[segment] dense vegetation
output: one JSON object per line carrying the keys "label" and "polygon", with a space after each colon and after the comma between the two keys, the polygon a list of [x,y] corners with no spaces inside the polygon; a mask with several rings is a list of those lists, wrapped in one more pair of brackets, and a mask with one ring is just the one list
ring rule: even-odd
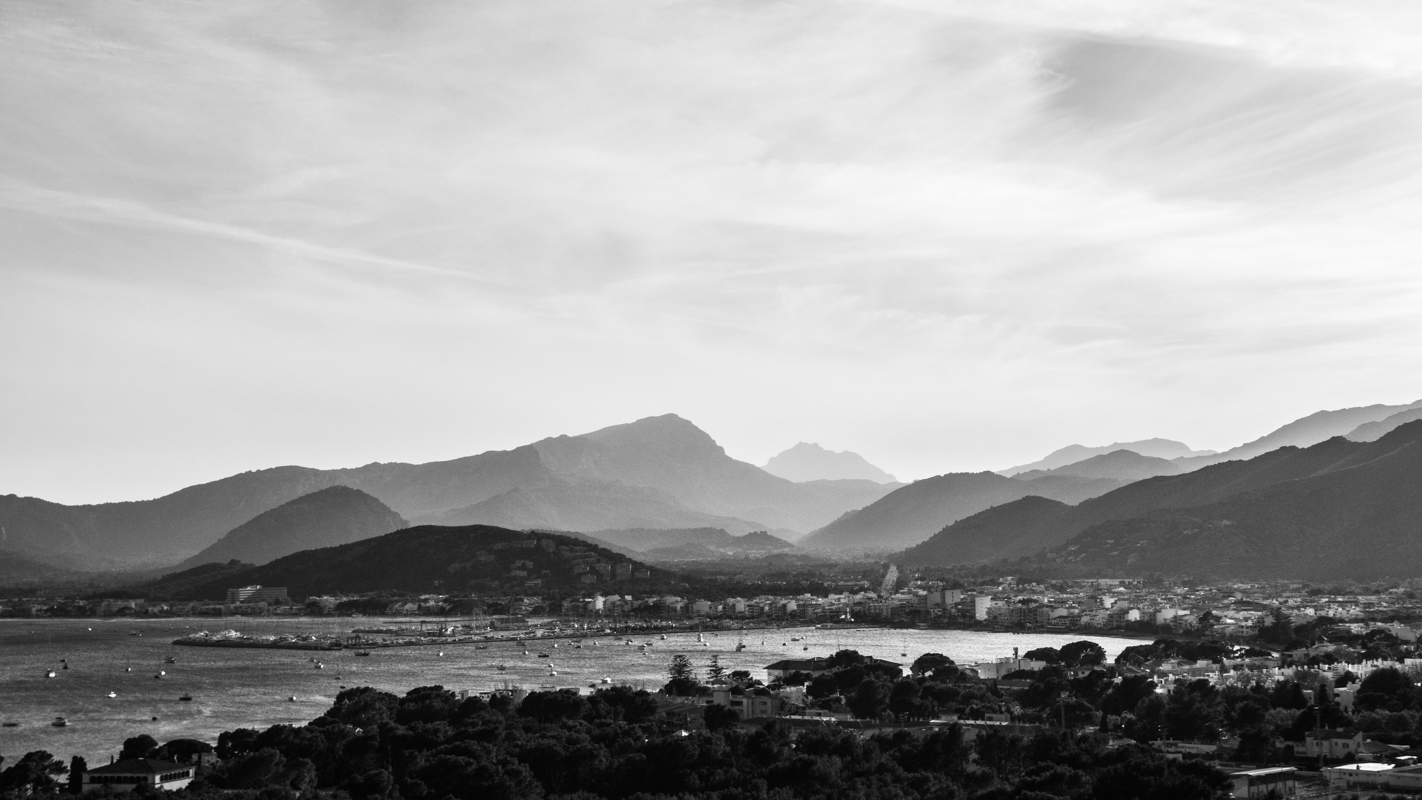
{"label": "dense vegetation", "polygon": [[[648,693],[619,687],[584,697],[562,692],[530,694],[516,709],[507,697],[461,699],[439,686],[418,688],[401,697],[365,688],[343,691],[326,714],[304,727],[278,725],[264,731],[238,730],[222,734],[217,747],[222,763],[173,797],[272,800],[323,795],[352,800],[482,800],[706,797],[720,800],[818,798],[961,798],[1034,800],[1104,798],[1155,800],[1205,800],[1223,785],[1222,775],[1207,764],[1169,761],[1143,746],[1108,747],[1105,736],[1044,730],[1028,737],[993,731],[970,742],[957,724],[926,732],[902,730],[865,735],[826,727],[796,732],[782,722],[706,730],[660,714]],[[28,786],[37,798],[56,795],[64,766],[44,753],[33,753],[0,776],[0,790],[19,795]],[[129,756],[157,744],[144,737],[125,744]]]}

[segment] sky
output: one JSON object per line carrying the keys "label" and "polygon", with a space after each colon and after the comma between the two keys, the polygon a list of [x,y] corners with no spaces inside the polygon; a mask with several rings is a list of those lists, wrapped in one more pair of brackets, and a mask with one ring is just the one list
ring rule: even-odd
{"label": "sky", "polygon": [[1422,400],[1422,5],[1400,2],[950,2],[511,0],[507,2],[11,2],[0,5],[0,491],[70,503],[141,499],[250,469],[447,459],[672,412],[693,421],[738,458],[758,464],[800,440],[857,452],[900,479],[1009,467],[1063,446],[1163,437],[1223,450],[1318,409]]}

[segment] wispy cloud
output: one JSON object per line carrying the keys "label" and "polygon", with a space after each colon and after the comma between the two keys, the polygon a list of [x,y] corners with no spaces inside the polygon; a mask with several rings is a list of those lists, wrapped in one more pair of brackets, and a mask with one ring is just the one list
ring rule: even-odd
{"label": "wispy cloud", "polygon": [[[0,289],[21,312],[1,319],[2,368],[23,363],[26,379],[8,378],[0,415],[26,421],[0,470],[0,487],[60,496],[66,476],[30,466],[92,459],[97,494],[182,483],[177,467],[117,481],[104,462],[130,445],[101,404],[55,404],[76,369],[109,372],[118,352],[143,380],[110,377],[157,409],[180,401],[197,427],[230,379],[264,385],[288,355],[305,366],[277,369],[283,389],[255,392],[224,439],[199,458],[210,475],[281,459],[309,462],[446,456],[674,409],[701,423],[738,455],[759,459],[798,439],[862,451],[904,476],[1025,461],[1061,444],[1172,435],[1198,446],[1226,446],[1317,407],[1410,398],[1422,356],[1416,324],[1422,134],[1422,14],[1405,4],[916,2],[619,4],[539,0],[501,4],[10,4],[0,14],[0,222],[12,247],[0,263]],[[410,385],[437,384],[439,394],[353,391],[373,357]],[[225,361],[180,369],[151,342],[166,328]],[[96,420],[84,443],[54,449],[54,433],[78,413]],[[356,446],[349,432],[375,413],[406,418]],[[249,434],[269,417],[290,418],[266,437]],[[191,429],[157,435],[181,451]]]}

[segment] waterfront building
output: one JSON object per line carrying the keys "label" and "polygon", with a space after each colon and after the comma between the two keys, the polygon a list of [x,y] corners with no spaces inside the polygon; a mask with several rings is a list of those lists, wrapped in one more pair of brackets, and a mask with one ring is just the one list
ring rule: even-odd
{"label": "waterfront building", "polygon": [[229,589],[227,593],[227,603],[232,604],[266,602],[275,604],[290,602],[286,587],[264,587],[260,585],[252,585],[244,587]]}
{"label": "waterfront building", "polygon": [[172,790],[184,788],[193,780],[194,766],[143,758],[122,760],[109,765],[88,770],[82,775],[82,792],[87,793],[106,790],[121,792],[131,791],[140,786],[153,789]]}

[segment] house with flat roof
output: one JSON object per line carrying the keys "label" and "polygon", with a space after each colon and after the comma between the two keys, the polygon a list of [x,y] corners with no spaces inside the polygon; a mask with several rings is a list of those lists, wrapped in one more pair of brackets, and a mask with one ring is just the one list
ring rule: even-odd
{"label": "house with flat roof", "polygon": [[1271,767],[1233,772],[1228,775],[1231,785],[1231,796],[1237,798],[1289,797],[1297,794],[1297,769],[1290,767]]}
{"label": "house with flat roof", "polygon": [[194,777],[195,766],[144,758],[126,759],[104,766],[88,770],[82,775],[82,790],[85,794],[106,789],[114,791],[127,792],[139,787],[167,790],[174,790],[186,787]]}

